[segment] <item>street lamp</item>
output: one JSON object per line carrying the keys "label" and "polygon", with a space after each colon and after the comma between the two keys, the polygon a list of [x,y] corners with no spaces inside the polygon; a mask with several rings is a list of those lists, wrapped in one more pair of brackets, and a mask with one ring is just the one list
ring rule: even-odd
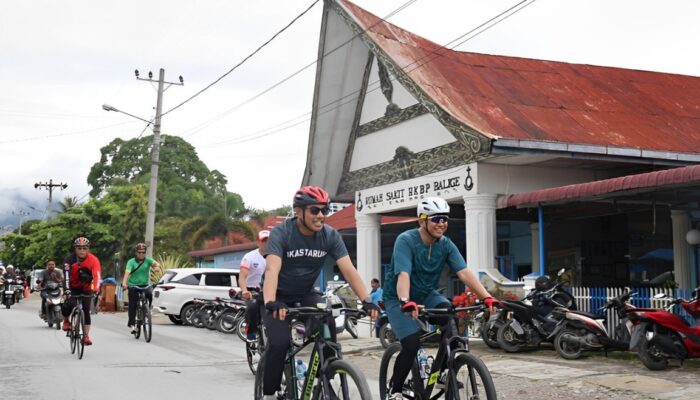
{"label": "street lamp", "polygon": [[698,252],[700,244],[700,230],[696,229],[692,229],[687,232],[686,236],[686,240],[688,244],[692,246],[693,248],[694,261],[696,269],[696,283],[695,281],[696,286],[700,285],[700,268]]}
{"label": "street lamp", "polygon": [[137,119],[145,122],[150,126],[153,122],[145,119],[126,112],[120,110],[112,106],[107,104],[103,104],[102,107],[103,110],[110,112],[110,111],[117,112],[130,116]]}

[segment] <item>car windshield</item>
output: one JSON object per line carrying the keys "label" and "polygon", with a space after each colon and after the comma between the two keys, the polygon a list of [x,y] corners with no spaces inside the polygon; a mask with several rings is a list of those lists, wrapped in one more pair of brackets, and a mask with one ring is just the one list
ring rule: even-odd
{"label": "car windshield", "polygon": [[177,273],[174,271],[167,271],[162,277],[158,284],[164,284],[170,282],[172,279]]}

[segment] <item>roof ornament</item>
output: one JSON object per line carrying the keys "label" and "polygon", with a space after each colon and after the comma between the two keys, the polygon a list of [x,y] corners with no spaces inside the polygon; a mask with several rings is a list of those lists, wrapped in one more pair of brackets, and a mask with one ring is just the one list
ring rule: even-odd
{"label": "roof ornament", "polygon": [[398,114],[400,110],[399,106],[392,101],[393,93],[393,88],[392,81],[390,77],[387,69],[383,62],[378,59],[377,61],[378,65],[378,74],[379,74],[381,90],[384,95],[389,103],[386,108],[385,116],[390,116]]}

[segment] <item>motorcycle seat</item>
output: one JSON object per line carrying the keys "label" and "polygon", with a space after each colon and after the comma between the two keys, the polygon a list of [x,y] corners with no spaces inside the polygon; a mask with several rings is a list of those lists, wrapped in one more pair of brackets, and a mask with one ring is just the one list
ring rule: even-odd
{"label": "motorcycle seat", "polygon": [[575,310],[570,310],[569,312],[587,317],[593,319],[604,319],[607,318],[603,315],[595,314],[583,311]]}

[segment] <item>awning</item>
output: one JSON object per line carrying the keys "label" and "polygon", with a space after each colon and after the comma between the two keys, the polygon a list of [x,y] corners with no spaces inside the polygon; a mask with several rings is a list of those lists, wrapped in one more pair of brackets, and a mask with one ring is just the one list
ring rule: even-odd
{"label": "awning", "polygon": [[617,197],[615,196],[654,190],[658,188],[668,188],[674,186],[683,186],[700,185],[700,165],[670,169],[597,181],[546,189],[498,197],[498,208],[519,207],[532,207],[577,201],[593,201]]}

